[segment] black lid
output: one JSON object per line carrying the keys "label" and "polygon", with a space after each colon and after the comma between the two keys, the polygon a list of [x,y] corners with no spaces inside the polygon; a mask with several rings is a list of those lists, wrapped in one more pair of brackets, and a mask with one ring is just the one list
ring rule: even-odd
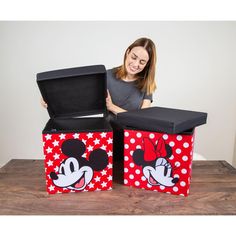
{"label": "black lid", "polygon": [[149,108],[137,110],[120,113],[118,113],[117,117],[117,121],[124,125],[143,130],[157,131],[171,134],[175,134],[180,133],[186,131],[195,127],[206,123],[207,113],[201,112],[192,111],[176,109],[161,107],[153,107]]}
{"label": "black lid", "polygon": [[87,115],[99,114],[103,113],[104,115],[106,111],[106,71],[105,66],[101,65],[95,65],[89,66],[72,68],[43,72],[37,74],[37,82],[41,93],[44,100],[48,105],[48,110],[50,117],[71,117]]}

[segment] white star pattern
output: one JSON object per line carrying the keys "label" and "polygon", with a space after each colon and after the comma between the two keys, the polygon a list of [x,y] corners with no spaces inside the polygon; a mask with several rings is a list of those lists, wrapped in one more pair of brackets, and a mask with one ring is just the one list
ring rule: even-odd
{"label": "white star pattern", "polygon": [[90,184],[88,186],[90,189],[95,187],[94,186],[94,185],[91,181]]}
{"label": "white star pattern", "polygon": [[95,179],[96,182],[99,182],[101,177],[98,177],[98,175]]}
{"label": "white star pattern", "polygon": [[51,153],[52,153],[52,148],[48,147],[46,150],[48,154]]}
{"label": "white star pattern", "polygon": [[87,136],[88,138],[92,138],[93,137],[93,133],[88,133]]}
{"label": "white star pattern", "polygon": [[107,172],[108,171],[104,170],[101,172],[102,176],[107,174]]}
{"label": "white star pattern", "polygon": [[96,138],[93,142],[94,142],[95,146],[97,144],[100,144],[100,140]]}
{"label": "white star pattern", "polygon": [[79,134],[77,133],[76,133],[73,135],[74,139],[78,139],[79,138]]}
{"label": "white star pattern", "polygon": [[50,185],[49,187],[49,191],[54,191],[55,187],[56,186]]}
{"label": "white star pattern", "polygon": [[108,146],[103,145],[102,144],[101,149],[106,150],[106,147]]}
{"label": "white star pattern", "polygon": [[53,135],[48,134],[45,136],[46,140],[51,140],[51,136]]}
{"label": "white star pattern", "polygon": [[63,138],[64,140],[66,135],[64,134],[60,134],[59,136],[62,141]]}
{"label": "white star pattern", "polygon": [[[81,153],[81,157],[85,159],[89,158],[90,153],[96,149],[104,150],[108,156],[112,156],[113,155],[112,148],[112,143],[113,141],[111,132],[89,132],[91,133],[77,131],[77,132],[68,133],[50,134],[51,133],[43,135],[44,149],[45,166],[46,178],[46,184],[48,193],[59,193],[76,192],[79,190],[73,190],[66,188],[60,188],[54,185],[53,180],[50,175],[51,172],[59,173],[60,165],[59,161],[63,161],[62,158],[65,158],[61,148],[64,141],[71,139],[78,139],[85,144],[87,150],[83,153]],[[87,184],[87,190],[83,189],[82,191],[94,191],[113,189],[110,187],[112,184],[112,170],[113,166],[109,157],[109,162],[108,163],[105,169],[93,174],[93,179]]]}
{"label": "white star pattern", "polygon": [[54,147],[57,146],[59,146],[59,141],[55,140],[53,143]]}
{"label": "white star pattern", "polygon": [[101,138],[105,138],[106,137],[106,133],[104,132],[100,134]]}
{"label": "white star pattern", "polygon": [[112,180],[112,176],[110,175],[107,177],[108,181],[111,181]]}
{"label": "white star pattern", "polygon": [[101,184],[101,185],[103,188],[107,186],[107,182],[104,182],[104,180]]}
{"label": "white star pattern", "polygon": [[53,156],[55,160],[59,159],[60,155],[56,153],[53,155]]}
{"label": "white star pattern", "polygon": [[113,143],[113,139],[109,138],[107,141],[108,144],[112,144]]}
{"label": "white star pattern", "polygon": [[89,145],[88,147],[88,151],[93,151],[93,146]]}
{"label": "white star pattern", "polygon": [[49,160],[47,163],[48,167],[51,166],[53,166],[53,161]]}

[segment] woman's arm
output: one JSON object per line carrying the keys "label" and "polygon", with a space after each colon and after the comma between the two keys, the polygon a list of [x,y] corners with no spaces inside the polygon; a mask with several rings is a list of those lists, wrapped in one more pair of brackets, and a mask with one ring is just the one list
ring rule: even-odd
{"label": "woman's arm", "polygon": [[147,99],[144,99],[142,104],[141,109],[150,107],[151,105],[151,100]]}
{"label": "woman's arm", "polygon": [[114,104],[113,103],[109,92],[107,89],[107,95],[106,102],[107,110],[111,112],[116,115],[117,115],[117,113],[123,112],[127,111],[123,109],[118,106],[117,106]]}

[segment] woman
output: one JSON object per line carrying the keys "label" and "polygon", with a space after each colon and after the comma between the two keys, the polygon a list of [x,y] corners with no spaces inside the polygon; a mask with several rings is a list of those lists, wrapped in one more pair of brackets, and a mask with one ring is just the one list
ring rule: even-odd
{"label": "woman", "polygon": [[[116,115],[121,112],[140,109],[150,107],[152,100],[152,95],[156,88],[155,77],[156,53],[155,44],[149,38],[139,38],[127,48],[125,52],[123,65],[107,71],[107,79],[108,95],[106,99],[106,105],[109,112],[108,119],[113,129],[113,155],[114,161],[119,160],[123,160],[124,156],[124,146],[123,142],[124,138],[124,131],[122,126],[116,120]],[[113,171],[114,175],[114,179],[120,180],[119,176],[120,170],[115,167]]]}
{"label": "woman", "polygon": [[[113,119],[117,113],[122,112],[144,108],[150,107],[152,100],[152,95],[156,88],[155,77],[156,55],[156,50],[155,45],[151,39],[145,38],[139,38],[128,47],[125,52],[123,65],[109,70],[107,72],[107,85],[108,91],[106,101],[107,110],[110,111],[110,118],[108,119]],[[42,98],[41,103],[46,109],[47,105]]]}
{"label": "woman", "polygon": [[113,69],[107,71],[107,79],[108,95],[106,100],[106,104],[108,111],[115,115],[120,112],[150,107],[152,100],[152,95],[156,88],[155,77],[156,56],[156,52],[155,45],[151,39],[145,38],[139,38],[128,47],[125,52],[123,65]]}

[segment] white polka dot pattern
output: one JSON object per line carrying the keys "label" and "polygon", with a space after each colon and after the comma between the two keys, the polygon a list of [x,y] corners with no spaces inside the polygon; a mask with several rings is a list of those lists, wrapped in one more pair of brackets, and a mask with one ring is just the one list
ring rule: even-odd
{"label": "white polka dot pattern", "polygon": [[130,167],[133,168],[135,166],[134,163],[130,163]]}
{"label": "white polka dot pattern", "polygon": [[[165,134],[156,132],[152,132],[137,130],[125,130],[124,137],[124,179],[126,180],[124,183],[129,186],[133,186],[138,188],[155,191],[162,192],[184,196],[187,196],[189,192],[191,169],[192,163],[192,159],[193,137],[190,135],[186,135]],[[144,166],[141,165],[142,161],[136,165],[133,158],[134,151],[137,149],[144,151],[144,138],[148,138],[156,149],[158,141],[162,137],[166,145],[169,145],[172,151],[172,155],[166,157],[166,161],[169,162],[172,168],[172,176],[177,182],[171,187],[166,186],[159,184],[151,185],[151,180],[146,178],[143,171]],[[149,170],[155,169],[155,166],[151,166]]]}
{"label": "white polka dot pattern", "polygon": [[176,144],[172,141],[168,144],[172,147],[176,146],[174,145]]}

